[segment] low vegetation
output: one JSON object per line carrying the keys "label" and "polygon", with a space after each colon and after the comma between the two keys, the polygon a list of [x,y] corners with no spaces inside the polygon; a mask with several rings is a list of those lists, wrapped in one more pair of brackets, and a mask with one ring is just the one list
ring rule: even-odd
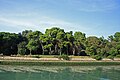
{"label": "low vegetation", "polygon": [[61,60],[63,59],[64,60],[70,60],[70,57],[67,55],[63,54],[57,57]]}
{"label": "low vegetation", "polygon": [[93,65],[98,66],[111,66],[109,65],[113,66],[117,65],[115,66],[120,65],[120,62],[67,62],[69,61],[65,62],[59,62],[49,61],[45,62],[47,61],[42,62],[28,61],[22,61],[24,62],[20,61],[21,62],[17,61],[0,61],[0,65],[25,65],[29,66],[27,65],[31,66],[35,65],[33,66],[95,66]]}
{"label": "low vegetation", "polygon": [[102,60],[102,56],[98,55],[93,56],[93,58],[97,60]]}

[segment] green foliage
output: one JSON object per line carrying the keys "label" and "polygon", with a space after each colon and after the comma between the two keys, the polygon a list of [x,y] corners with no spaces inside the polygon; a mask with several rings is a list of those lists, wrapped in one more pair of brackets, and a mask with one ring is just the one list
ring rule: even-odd
{"label": "green foliage", "polygon": [[118,42],[120,41],[120,32],[116,32],[114,35],[114,39],[117,43]]}
{"label": "green foliage", "polygon": [[115,56],[118,58],[120,58],[120,54]]}
{"label": "green foliage", "polygon": [[108,58],[112,60],[114,60],[114,56],[111,55],[106,58]]}
{"label": "green foliage", "polygon": [[94,55],[96,55],[96,48],[93,46],[89,47],[86,48],[86,53],[91,56]]}
{"label": "green foliage", "polygon": [[94,55],[93,58],[97,60],[102,60],[102,56],[98,55]]}
{"label": "green foliage", "polygon": [[113,48],[111,48],[109,52],[110,55],[112,56],[116,56],[117,54],[117,49]]}
{"label": "green foliage", "polygon": [[100,43],[99,37],[98,39],[96,36],[91,36],[89,37],[88,37],[86,41],[87,41],[87,46],[94,46],[98,47]]}
{"label": "green foliage", "polygon": [[26,45],[28,44],[26,42],[22,42],[18,44],[18,54],[22,55],[26,55],[28,50],[27,49]]}
{"label": "green foliage", "polygon": [[26,47],[30,50],[36,50],[38,48],[37,41],[31,40],[30,40]]}
{"label": "green foliage", "polygon": [[18,54],[23,55],[25,55],[26,51],[26,49],[24,48],[19,48],[18,50]]}
{"label": "green foliage", "polygon": [[75,32],[74,35],[75,40],[77,41],[84,42],[86,39],[86,37],[84,33],[80,32]]}
{"label": "green foliage", "polygon": [[19,38],[18,34],[5,32],[0,32],[0,53],[4,53],[2,54],[7,55],[17,54],[17,45],[19,42]]}
{"label": "green foliage", "polygon": [[25,55],[29,53],[29,54],[40,55],[60,55],[63,53],[65,53],[67,55],[78,55],[78,56],[83,54],[84,52],[84,55],[95,56],[95,58],[99,60],[102,55],[102,57],[115,56],[120,55],[120,32],[117,32],[113,35],[108,36],[108,39],[104,39],[104,37],[103,36],[99,38],[95,36],[91,36],[87,37],[85,35],[87,34],[80,32],[75,32],[74,35],[72,31],[66,32],[62,29],[55,27],[52,28],[48,29],[47,28],[44,34],[39,31],[26,30],[21,33],[18,34],[5,32],[0,32],[0,54],[7,55],[15,55],[19,54],[21,55]]}
{"label": "green foliage", "polygon": [[67,55],[63,54],[58,57],[60,59],[66,60],[70,60],[70,57]]}
{"label": "green foliage", "polygon": [[32,50],[33,51],[37,50],[38,46],[39,48],[37,41],[35,40],[30,40],[26,47],[30,50],[30,55]]}

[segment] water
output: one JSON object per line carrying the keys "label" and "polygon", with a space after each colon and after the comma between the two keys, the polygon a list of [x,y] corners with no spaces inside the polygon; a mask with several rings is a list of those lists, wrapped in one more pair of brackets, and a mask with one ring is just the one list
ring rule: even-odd
{"label": "water", "polygon": [[47,67],[43,66],[42,67],[40,66],[16,66],[0,65],[0,80],[120,80],[120,66],[73,66],[75,67],[70,66],[66,67],[54,66]]}

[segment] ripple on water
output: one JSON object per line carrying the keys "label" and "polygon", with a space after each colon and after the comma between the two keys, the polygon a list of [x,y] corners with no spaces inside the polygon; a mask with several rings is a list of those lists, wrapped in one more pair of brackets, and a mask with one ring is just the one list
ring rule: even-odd
{"label": "ripple on water", "polygon": [[100,80],[109,80],[111,79],[104,78],[100,78]]}

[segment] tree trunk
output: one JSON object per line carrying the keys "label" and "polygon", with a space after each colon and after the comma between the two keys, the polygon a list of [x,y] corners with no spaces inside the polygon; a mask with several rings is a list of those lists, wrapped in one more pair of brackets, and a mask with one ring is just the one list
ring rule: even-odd
{"label": "tree trunk", "polygon": [[59,52],[57,50],[57,43],[55,46],[55,53]]}
{"label": "tree trunk", "polygon": [[42,55],[44,55],[44,48],[42,44]]}
{"label": "tree trunk", "polygon": [[68,54],[68,45],[67,47],[67,56]]}
{"label": "tree trunk", "polygon": [[61,56],[61,52],[62,52],[60,47],[60,54]]}
{"label": "tree trunk", "polygon": [[49,53],[51,56],[51,46],[49,49]]}
{"label": "tree trunk", "polygon": [[42,55],[44,55],[44,48],[42,42],[40,42],[42,49]]}
{"label": "tree trunk", "polygon": [[73,55],[75,55],[75,47],[73,47]]}
{"label": "tree trunk", "polygon": [[31,54],[32,50],[30,50],[30,57],[32,54],[32,52]]}

